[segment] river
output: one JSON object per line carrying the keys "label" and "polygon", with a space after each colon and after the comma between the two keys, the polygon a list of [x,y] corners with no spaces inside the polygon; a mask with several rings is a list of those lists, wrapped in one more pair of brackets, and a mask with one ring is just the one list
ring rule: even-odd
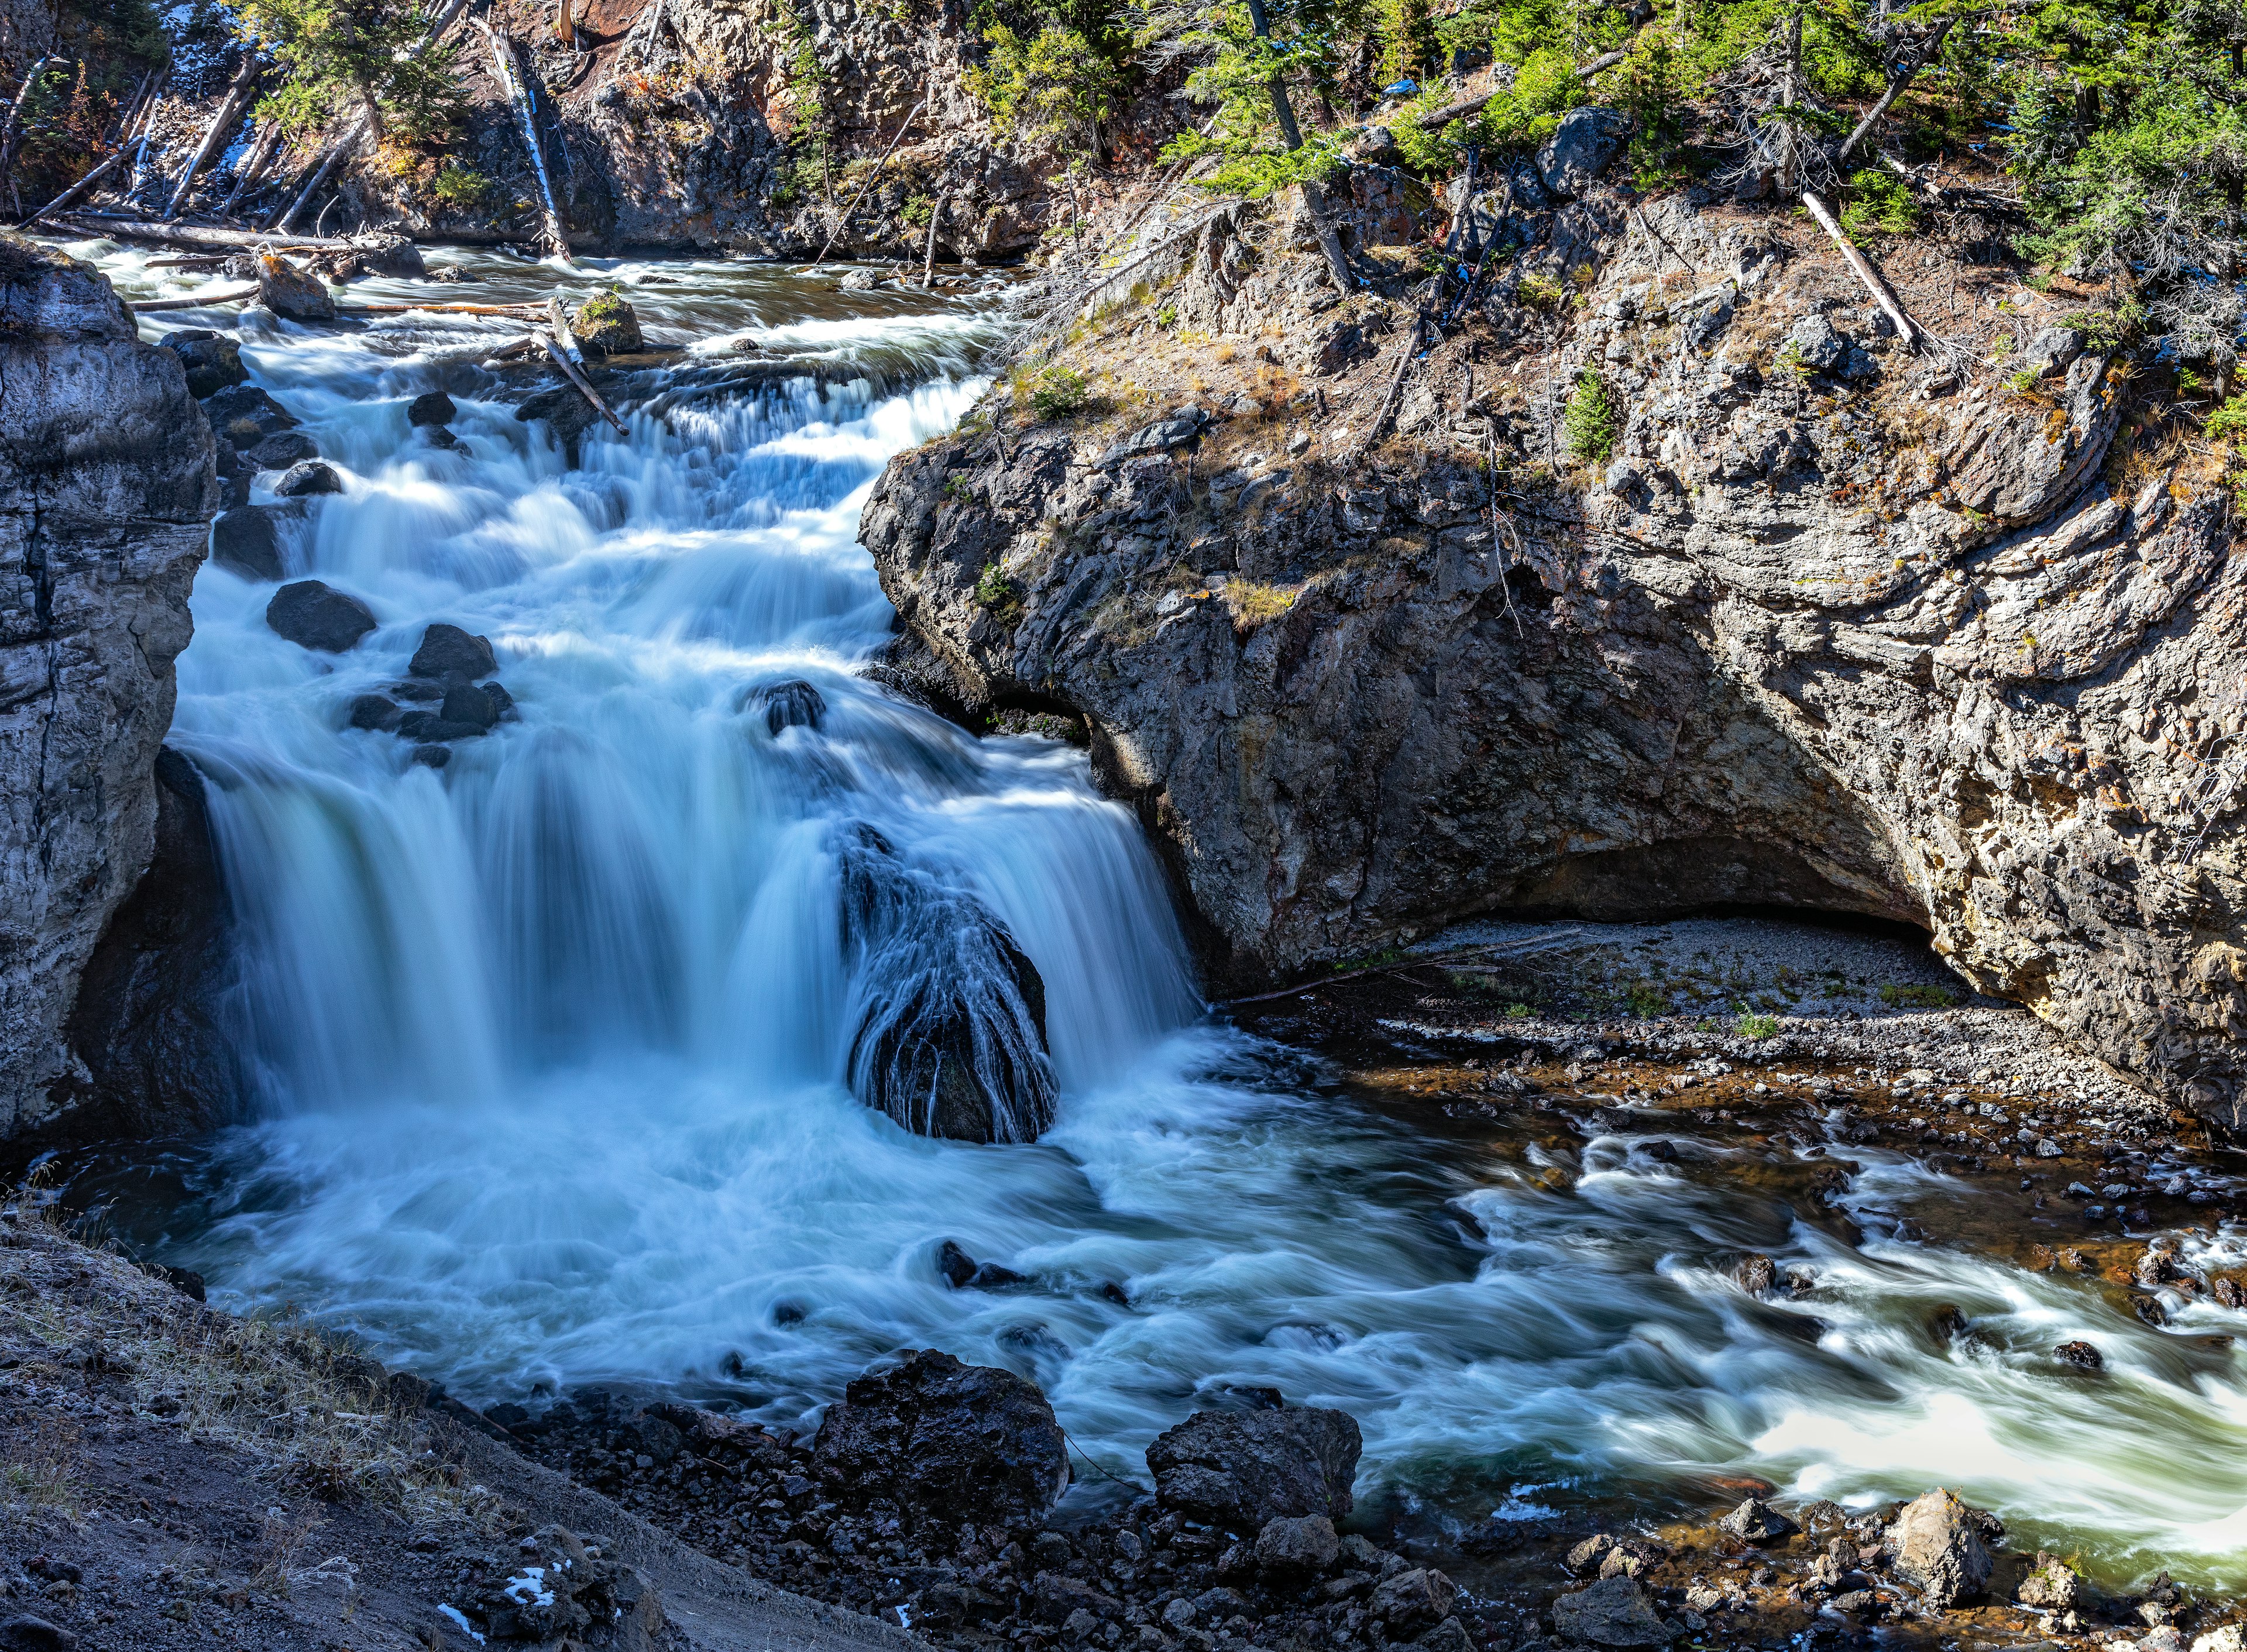
{"label": "river", "polygon": [[[469,346],[513,336],[507,323],[416,313],[334,331],[244,318],[243,358],[345,476],[293,568],[363,597],[381,625],[345,655],[309,653],[265,626],[271,587],[203,568],[173,739],[205,775],[242,943],[241,1035],[261,1105],[249,1123],[101,1172],[116,1225],[243,1310],[291,1305],[482,1403],[597,1383],[667,1385],[798,1426],[880,1355],[925,1344],[1035,1378],[1091,1461],[1130,1476],[1150,1437],[1232,1384],[1349,1410],[1366,1431],[1361,1492],[1464,1522],[1621,1494],[1704,1507],[1726,1474],[1860,1505],[1944,1485],[2103,1571],[2247,1583],[2247,1367],[2187,1341],[2234,1317],[2192,1306],[2165,1331],[2124,1320],[2081,1280],[2025,1273],[1977,1250],[1873,1236],[1854,1248],[1738,1175],[1738,1148],[1679,1137],[1675,1161],[1596,1133],[1563,1178],[1520,1139],[1437,1139],[1371,1106],[1316,1061],[1205,1015],[1157,865],[1129,814],[1096,794],[1081,752],[1040,738],[976,738],[856,674],[893,625],[855,523],[886,458],[946,430],[976,399],[1009,316],[1003,290],[958,297],[838,290],[831,277],[738,262],[585,262],[581,273],[462,252],[482,285],[365,281],[352,300],[573,298],[615,283],[676,358],[618,391],[631,436],[594,431],[572,469]],[[1059,1119],[1035,1145],[973,1146],[913,1137],[854,1100],[845,1074],[854,1018],[871,992],[838,939],[838,846],[872,827],[918,877],[995,911],[1044,978]],[[520,714],[433,770],[393,735],[345,727],[352,698],[395,679],[433,621],[489,636]],[[1815,1306],[1793,1316],[1746,1300],[1727,1272],[1744,1247],[1817,1275]],[[1869,1148],[1853,1198],[1885,1207],[1966,1191],[1898,1152]],[[849,382],[740,383],[743,349],[858,365]],[[141,252],[80,242],[133,297],[193,290]],[[949,1288],[936,1266],[945,1240],[1028,1277],[1007,1290]],[[433,450],[406,423],[408,400],[447,390],[467,454]],[[819,725],[769,729],[760,689],[801,679],[826,703]],[[2083,1335],[2108,1350],[2100,1382],[2055,1365],[2052,1346]],[[1974,1315],[1977,1340],[1943,1346],[1923,1329],[1942,1303]],[[191,311],[147,318],[143,335],[232,319]]]}

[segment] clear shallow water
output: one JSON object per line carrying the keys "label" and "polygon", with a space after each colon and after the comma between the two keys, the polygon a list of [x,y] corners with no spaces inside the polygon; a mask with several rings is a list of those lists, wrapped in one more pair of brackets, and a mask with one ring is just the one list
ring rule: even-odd
{"label": "clear shallow water", "polygon": [[[1205,1021],[1158,873],[1129,816],[1093,793],[1079,754],[1036,740],[976,740],[850,674],[891,624],[855,522],[885,457],[948,427],[979,393],[978,353],[1003,324],[996,306],[837,291],[786,271],[727,263],[614,265],[657,339],[692,346],[623,401],[668,392],[669,428],[640,412],[627,441],[595,432],[572,471],[465,357],[509,324],[413,316],[331,335],[270,322],[245,332],[245,358],[348,477],[297,552],[297,567],[367,600],[383,625],[349,656],[307,654],[264,627],[271,588],[203,570],[174,737],[206,774],[244,941],[243,1043],[264,1103],[257,1121],[105,1178],[120,1225],[243,1307],[293,1303],[483,1402],[587,1382],[667,1382],[800,1422],[884,1352],[928,1344],[1035,1377],[1092,1458],[1128,1475],[1149,1437],[1230,1382],[1349,1410],[1368,1437],[1363,1482],[1472,1519],[1497,1507],[1626,1492],[1704,1505],[1712,1477],[1745,1472],[1857,1504],[1948,1484],[2037,1539],[2129,1573],[2157,1565],[2211,1580],[2247,1579],[2247,1385],[2237,1354],[2196,1344],[2237,1317],[2181,1301],[2170,1331],[2141,1326],[2077,1279],[2030,1275],[1966,1251],[1884,1240],[1886,1213],[1973,1195],[1872,1150],[1854,1200],[1874,1238],[1855,1251],[1791,1212],[1718,1144],[1660,1164],[1613,1137],[1566,1153],[1533,1140],[1431,1140],[1361,1105],[1300,1058]],[[836,840],[860,823],[1001,915],[1044,976],[1062,1112],[1036,1146],[983,1148],[914,1138],[850,1098],[843,1066],[862,995],[838,940]],[[431,620],[489,634],[522,716],[431,772],[393,737],[344,727],[351,697],[395,679]],[[481,256],[483,286],[362,283],[354,300],[543,298],[555,272]],[[1751,1302],[1725,1274],[1743,1247],[1817,1273],[1815,1297],[1783,1307]],[[856,383],[740,383],[741,343],[864,366]],[[406,402],[433,386],[454,395],[472,459],[429,451],[406,428]],[[830,707],[822,727],[768,733],[755,691],[792,677],[814,682]],[[934,1268],[944,1239],[1033,1276],[1007,1293],[947,1290]],[[176,290],[138,254],[94,249],[131,295]],[[2056,1367],[2048,1349],[2081,1335],[2107,1353],[2098,1381]],[[1924,1325],[1946,1303],[1974,1317],[1975,1344],[1939,1345]]]}

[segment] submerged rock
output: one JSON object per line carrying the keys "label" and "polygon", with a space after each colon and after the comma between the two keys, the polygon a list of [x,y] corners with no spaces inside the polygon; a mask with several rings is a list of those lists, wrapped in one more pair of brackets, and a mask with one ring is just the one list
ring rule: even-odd
{"label": "submerged rock", "polygon": [[844,950],[853,967],[857,1029],[847,1063],[851,1088],[859,1099],[915,1133],[980,1143],[1023,1143],[1035,1140],[1051,1122],[1058,1089],[1046,1047],[1044,987],[1039,973],[1002,923],[978,899],[926,870],[906,864],[878,833],[861,825],[846,837],[840,852]]}
{"label": "submerged rock", "polygon": [[1270,1520],[1321,1514],[1336,1521],[1347,1516],[1354,1504],[1353,1484],[1363,1440],[1356,1420],[1335,1410],[1301,1408],[1246,1412],[1203,1410],[1158,1437],[1146,1450],[1159,1502],[1185,1514],[1241,1532],[1260,1532]]}
{"label": "submerged rock", "polygon": [[1993,1562],[1982,1536],[1988,1517],[1969,1508],[1948,1491],[1937,1489],[1909,1504],[1899,1515],[1890,1537],[1898,1573],[1922,1587],[1923,1601],[1930,1607],[1943,1608],[1983,1592],[1989,1581]]}
{"label": "submerged rock", "polygon": [[768,731],[775,737],[789,727],[818,727],[827,710],[824,698],[814,686],[800,679],[793,679],[765,686],[757,692],[763,703]]}
{"label": "submerged rock", "polygon": [[843,1400],[830,1408],[812,1444],[817,1458],[838,1471],[855,1498],[880,1498],[955,1519],[970,1510],[977,1519],[1020,1526],[1037,1522],[1067,1487],[1070,1478],[1064,1436],[1046,1398],[1035,1386],[1002,1369],[967,1366],[941,1352],[922,1349],[896,1367],[860,1376],[848,1384]]}
{"label": "submerged rock", "polygon": [[393,732],[398,729],[404,713],[396,703],[385,695],[370,693],[356,696],[350,705],[347,727],[378,732]]}
{"label": "submerged rock", "polygon": [[265,615],[267,625],[279,635],[308,649],[336,652],[347,652],[379,624],[372,611],[359,599],[315,579],[283,584],[270,602]]}

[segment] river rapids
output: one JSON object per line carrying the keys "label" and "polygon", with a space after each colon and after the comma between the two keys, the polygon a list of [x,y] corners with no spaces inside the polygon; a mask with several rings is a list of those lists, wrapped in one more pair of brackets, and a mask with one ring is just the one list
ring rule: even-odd
{"label": "river rapids", "polygon": [[[2124,1321],[2086,1282],[1868,1225],[1854,1248],[1726,1175],[1737,1148],[1679,1137],[1674,1161],[1595,1134],[1567,1178],[1524,1157],[1430,1139],[1354,1098],[1315,1062],[1207,1014],[1157,865],[1130,815],[1096,793],[1081,752],[1035,737],[975,737],[856,674],[893,629],[857,519],[887,458],[946,431],[987,388],[982,365],[1010,324],[1004,297],[837,291],[830,277],[740,263],[589,261],[574,274],[496,255],[460,254],[481,286],[366,281],[352,298],[521,301],[620,287],[671,359],[620,393],[629,438],[595,428],[575,469],[476,358],[517,331],[503,322],[420,312],[331,331],[242,317],[243,358],[345,479],[291,553],[292,569],[362,597],[381,625],[348,654],[310,653],[266,627],[271,586],[203,568],[172,739],[205,775],[239,934],[241,1048],[260,1103],[253,1120],[107,1176],[118,1226],[242,1310],[291,1305],[482,1403],[594,1384],[665,1385],[799,1427],[871,1361],[930,1345],[1035,1379],[1092,1464],[1133,1478],[1148,1439],[1231,1384],[1349,1410],[1367,1438],[1360,1491],[1469,1523],[1601,1497],[1712,1502],[1711,1482],[1744,1474],[1859,1507],[1942,1484],[2102,1570],[2247,1584],[2247,1362],[2203,1344],[2233,1316],[2189,1304],[2163,1329]],[[838,937],[838,842],[871,827],[916,873],[997,913],[1043,977],[1058,1118],[1035,1144],[986,1146],[918,1137],[853,1099],[845,1068],[866,993]],[[397,679],[432,621],[489,636],[520,714],[433,770],[393,735],[345,727],[352,699]],[[1883,1210],[1944,1194],[1946,1179],[1897,1152],[1867,1147],[1851,1200]],[[1815,1274],[1815,1301],[1796,1314],[1752,1303],[1727,1272],[1743,1248]],[[191,292],[197,279],[98,242],[77,244],[133,297]],[[769,728],[757,691],[788,679],[813,684],[828,709],[819,726]],[[945,1240],[1028,1277],[1008,1290],[951,1289],[936,1266]],[[406,403],[434,387],[452,394],[464,450],[435,451],[407,425]],[[2096,1382],[2054,1366],[2052,1345],[2085,1335],[2107,1351]],[[1944,1303],[1974,1316],[1975,1339],[1938,1346],[1922,1328]],[[823,366],[816,377],[740,379],[733,365],[782,356]],[[236,322],[216,310],[148,317],[143,332]]]}

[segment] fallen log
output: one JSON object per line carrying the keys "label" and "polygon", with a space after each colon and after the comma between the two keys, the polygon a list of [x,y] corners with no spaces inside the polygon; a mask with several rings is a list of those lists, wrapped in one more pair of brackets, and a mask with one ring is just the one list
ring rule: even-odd
{"label": "fallen log", "polygon": [[582,370],[584,365],[583,351],[568,321],[559,295],[549,297],[546,311],[553,337],[563,347],[572,364]]}
{"label": "fallen log", "polygon": [[1909,317],[1890,286],[1859,249],[1850,241],[1829,209],[1813,191],[1804,191],[1801,197],[1808,210],[1835,243],[1844,259],[1896,327],[1905,346],[1916,352],[1927,334]]}
{"label": "fallen log", "polygon": [[535,320],[541,313],[535,305],[480,304],[470,303],[381,303],[338,307],[342,315],[393,315],[420,312],[454,313],[515,319]]}
{"label": "fallen log", "polygon": [[[274,249],[300,251],[349,251],[358,249],[355,242],[341,237],[328,238],[221,229],[82,212],[71,216],[73,226],[83,226],[90,232],[120,240],[144,241],[163,245],[240,252]],[[51,206],[37,215],[46,216],[57,210]]]}
{"label": "fallen log", "polygon": [[192,156],[162,215],[167,222],[175,217],[185,202],[195,178],[222,135],[233,129],[256,79],[258,65],[255,51],[246,51],[242,65]]}
{"label": "fallen log", "polygon": [[128,308],[136,314],[199,308],[205,306],[236,303],[254,299],[258,296],[259,287],[253,285],[223,292],[128,302]]}
{"label": "fallen log", "polygon": [[237,173],[235,185],[218,210],[221,216],[230,215],[236,203],[245,193],[260,183],[267,168],[279,151],[282,129],[279,121],[270,120],[265,123],[249,155]]}
{"label": "fallen log", "polygon": [[621,435],[629,436],[628,428],[608,406],[584,374],[570,360],[560,345],[551,337],[544,333],[534,333],[533,337],[543,347],[569,380],[587,400],[596,412]]}

